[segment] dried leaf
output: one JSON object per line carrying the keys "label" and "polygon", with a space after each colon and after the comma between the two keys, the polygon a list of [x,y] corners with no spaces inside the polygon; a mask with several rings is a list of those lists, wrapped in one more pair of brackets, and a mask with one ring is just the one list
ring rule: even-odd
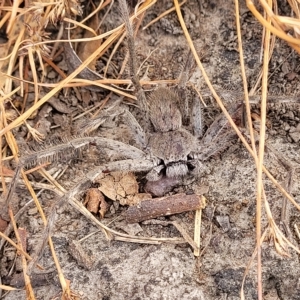
{"label": "dried leaf", "polygon": [[[8,68],[8,59],[4,60],[0,60],[0,89],[2,88],[5,82],[6,78],[6,77],[3,75],[7,73],[6,72]],[[9,52],[9,44],[7,43],[3,44],[0,44],[0,50],[1,56],[2,58],[7,56]]]}
{"label": "dried leaf", "polygon": [[86,196],[84,203],[87,207],[87,210],[93,213],[97,214],[99,210],[100,204],[103,200],[104,202],[104,197],[102,193],[96,188],[92,188],[88,190]]}
{"label": "dried leaf", "polygon": [[[94,52],[100,47],[101,43],[98,41],[95,41],[91,42],[82,43],[83,45],[84,46],[80,47],[80,51],[78,51],[78,55],[81,60],[84,61]],[[95,58],[88,66],[88,68],[94,71],[96,70],[96,64],[97,60]]]}
{"label": "dried leaf", "polygon": [[[86,42],[78,44],[78,49],[77,54],[81,61],[84,61],[89,57],[101,46],[102,42],[102,40],[97,40],[95,41]],[[96,70],[96,65],[98,58],[97,56],[88,66],[88,68],[94,71]],[[96,18],[92,18],[90,23],[89,21],[89,26],[94,29],[96,29],[98,25]],[[86,30],[84,34],[84,38],[87,38],[94,37],[93,33],[87,30]],[[96,24],[91,23],[94,21]]]}
{"label": "dried leaf", "polygon": [[135,177],[133,173],[123,172],[111,172],[110,174],[106,174],[105,177],[99,180],[100,185],[99,190],[106,196],[110,199],[116,201],[114,200],[119,200],[121,204],[125,202],[127,198],[132,197],[138,193],[138,184]]}
{"label": "dried leaf", "polygon": [[100,191],[107,197],[112,200],[117,200],[117,189],[114,179],[111,175],[110,173],[103,178],[100,181],[99,179],[99,183],[102,185],[99,188]]}
{"label": "dried leaf", "polygon": [[6,229],[8,225],[8,223],[5,219],[4,221],[0,216],[0,232],[4,232]]}
{"label": "dried leaf", "polygon": [[99,212],[102,219],[105,215],[108,209],[108,205],[104,198],[104,196],[99,189],[95,188],[90,188],[92,189],[89,189],[86,195],[85,202],[84,200],[84,205],[87,205],[87,210],[91,212],[96,214]]}
{"label": "dried leaf", "polygon": [[100,205],[100,209],[99,211],[101,218],[105,218],[104,217],[108,209],[108,205],[104,198],[103,199],[102,201],[101,199]]}
{"label": "dried leaf", "polygon": [[14,171],[4,166],[0,166],[2,167],[1,176],[8,177],[13,177],[14,175]]}
{"label": "dried leaf", "polygon": [[120,178],[119,185],[119,190],[123,190],[125,192],[125,196],[128,195],[134,195],[138,193],[138,183],[137,183],[135,175],[132,173],[125,173],[125,175],[124,176]]}

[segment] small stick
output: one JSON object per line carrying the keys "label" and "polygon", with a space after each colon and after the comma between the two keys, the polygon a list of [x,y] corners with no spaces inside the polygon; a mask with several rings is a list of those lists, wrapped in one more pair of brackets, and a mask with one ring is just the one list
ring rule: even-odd
{"label": "small stick", "polygon": [[135,223],[154,218],[161,216],[166,216],[170,215],[199,209],[204,208],[205,205],[203,201],[201,196],[195,194],[187,195],[182,193],[180,194],[147,200],[140,202],[138,205],[129,207],[125,214],[125,218],[128,223]]}
{"label": "small stick", "polygon": [[199,257],[200,255],[200,246],[201,240],[200,236],[201,230],[201,223],[202,209],[198,209],[200,210],[196,210],[195,217],[194,237],[194,240],[197,246],[197,249],[194,249],[194,256]]}
{"label": "small stick", "polygon": [[[194,235],[194,241],[197,247],[196,250],[194,247],[194,256],[199,257],[200,255],[201,237],[201,224],[202,210],[203,208],[196,210],[195,214],[195,218]],[[203,195],[202,197],[203,201],[203,202],[205,206],[206,200],[204,196]]]}

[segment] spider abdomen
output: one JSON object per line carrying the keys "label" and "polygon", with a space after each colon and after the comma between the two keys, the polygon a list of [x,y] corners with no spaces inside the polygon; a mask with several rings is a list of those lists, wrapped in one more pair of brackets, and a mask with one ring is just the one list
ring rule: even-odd
{"label": "spider abdomen", "polygon": [[179,102],[178,97],[174,92],[167,88],[161,87],[151,93],[149,104],[150,118],[156,132],[165,132],[174,131],[182,127],[182,116],[180,111],[178,108],[177,103]]}

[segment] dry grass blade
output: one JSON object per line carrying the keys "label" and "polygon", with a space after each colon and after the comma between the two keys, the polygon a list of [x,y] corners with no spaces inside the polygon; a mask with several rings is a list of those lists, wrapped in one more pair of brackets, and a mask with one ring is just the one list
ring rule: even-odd
{"label": "dry grass blade", "polygon": [[[77,26],[90,32],[95,36],[95,38],[91,38],[92,40],[92,41],[101,39],[102,37],[98,35],[97,34],[93,29],[86,25],[81,22],[76,22],[78,21],[74,20],[68,18],[64,18],[64,21],[70,23],[68,24],[73,24],[76,28]],[[90,40],[90,38],[86,38],[83,40],[88,41]],[[82,39],[80,39],[76,41],[82,41]]]}
{"label": "dry grass blade", "polygon": [[[34,293],[33,290],[30,279],[30,276],[27,275],[27,263],[24,255],[21,255],[23,272],[24,279],[26,292],[26,297],[31,300],[35,299]],[[13,213],[11,209],[9,209],[9,213],[12,225],[13,225],[14,230],[18,243],[19,246],[23,253],[23,244],[20,237],[17,226],[14,219]]]}
{"label": "dry grass blade", "polygon": [[297,225],[298,224],[294,224],[294,228],[297,236],[300,241],[300,232]]}
{"label": "dry grass blade", "polygon": [[279,254],[283,256],[290,257],[288,250],[288,247],[290,247],[300,254],[300,250],[287,239],[279,228],[275,222],[274,218],[273,218],[271,210],[265,194],[263,191],[263,196],[264,202],[269,224],[269,234],[272,239],[273,239],[276,250]]}
{"label": "dry grass blade", "polygon": [[[63,292],[69,295],[71,294],[71,291],[70,291],[67,283],[62,272],[62,270],[55,251],[53,242],[50,236],[48,239],[49,246],[58,272],[58,274],[59,278]],[[27,177],[24,172],[23,170],[22,172],[22,176],[25,183],[37,207],[43,221],[46,227],[47,221],[45,215],[42,208],[32,187]],[[28,270],[29,274],[32,270],[29,265]],[[31,266],[34,265],[32,261]]]}
{"label": "dry grass blade", "polygon": [[7,32],[10,32],[16,20],[16,18],[18,11],[18,5],[19,5],[18,1],[14,1],[16,2],[13,2],[13,5],[11,9],[11,13],[7,14],[9,17],[9,22],[7,26]]}
{"label": "dry grass blade", "polygon": [[0,289],[8,291],[14,291],[19,289],[8,286],[0,284]]}
{"label": "dry grass blade", "polygon": [[255,141],[252,122],[250,105],[248,89],[248,85],[246,75],[244,59],[244,55],[242,41],[239,10],[239,5],[238,0],[235,0],[235,11],[236,23],[238,40],[239,48],[240,63],[243,82],[243,90],[245,97],[245,103],[247,118],[247,123],[250,135],[251,144],[253,152],[257,156],[256,152]]}
{"label": "dry grass blade", "polygon": [[22,250],[24,249],[21,249],[18,245],[14,243],[11,239],[1,232],[0,233],[0,237],[4,239],[23,255],[29,260],[33,260],[32,259],[27,253]]}
{"label": "dry grass blade", "polygon": [[[259,145],[257,167],[257,181],[256,214],[256,231],[257,253],[257,269],[258,291],[258,299],[262,299],[262,273],[261,250],[261,246],[260,242],[261,238],[261,224],[262,204],[261,206],[262,199],[263,183],[262,179],[264,156],[265,143],[266,131],[266,109],[267,105],[268,67],[269,62],[270,58],[270,32],[267,28],[266,31],[264,45],[263,69],[262,78],[262,89],[261,112],[260,132]],[[270,18],[267,17],[267,22],[271,23],[270,22]]]}
{"label": "dry grass blade", "polygon": [[[81,72],[85,68],[101,53],[115,41],[122,33],[124,29],[123,24],[112,31],[114,33],[106,33],[105,36],[111,34],[101,46],[88,58],[82,63],[82,65],[61,82],[47,94],[25,112],[19,117],[3,129],[0,132],[0,137],[6,133],[10,130],[18,126],[30,116],[35,111],[45,103],[53,96],[63,88]],[[153,1],[148,0],[142,4],[137,12],[137,17],[145,11],[157,1]],[[8,74],[11,75],[11,73]]]}
{"label": "dry grass blade", "polygon": [[[128,79],[101,79],[94,81],[83,79],[75,78],[65,85],[65,87],[83,87],[89,85],[96,85],[104,88],[105,89],[113,91],[118,94],[120,93],[128,98],[135,99],[136,101],[136,97],[130,94],[112,87],[109,85],[128,85],[132,82]],[[140,80],[141,85],[154,85],[154,86],[167,84],[171,84],[173,85],[178,83],[178,79],[169,79],[164,80]],[[61,82],[56,83],[38,83],[38,87],[48,87],[50,88],[57,87]],[[13,91],[7,95],[3,96],[2,100],[7,99],[20,90],[20,86]],[[12,76],[7,76],[14,80],[19,81],[25,83],[32,84],[32,82],[26,80],[22,80],[16,77]],[[66,77],[65,75],[61,77]]]}
{"label": "dry grass blade", "polygon": [[[265,18],[259,13],[254,4],[252,1],[246,0],[247,6],[249,9],[260,23],[271,32],[280,38],[288,42],[290,46],[294,49],[299,53],[300,53],[300,45],[299,47],[300,42],[298,38],[291,37],[291,36],[286,33],[285,33],[288,23],[286,24],[287,19],[281,19],[273,12],[271,7],[269,3],[266,3],[266,1],[262,0],[260,2],[264,9],[264,10],[271,19],[274,25],[274,26],[269,22],[267,22]],[[295,20],[295,22],[293,22],[293,28],[295,32],[299,32],[299,25],[298,20]],[[289,19],[289,23],[291,23],[290,21]]]}
{"label": "dry grass blade", "polygon": [[[202,209],[200,209],[195,211],[195,217],[194,234],[194,241],[196,245],[196,247],[194,250],[194,256],[198,257],[200,256],[201,242],[201,223]],[[206,202],[206,200],[204,196],[202,196],[203,201]]]}
{"label": "dry grass blade", "polygon": [[[246,299],[244,293],[244,286],[246,278],[247,275],[250,269],[252,264],[254,261],[257,254],[257,244],[248,263],[245,270],[243,278],[240,292],[241,298],[243,300],[245,300]],[[269,230],[265,230],[261,237],[260,244],[262,244],[267,235],[268,231]]]}
{"label": "dry grass blade", "polygon": [[33,48],[28,48],[28,53],[29,61],[32,71],[34,85],[35,99],[35,104],[38,100],[38,95],[39,97],[38,88],[37,81],[38,83],[37,74],[37,73],[33,56],[32,49]]}

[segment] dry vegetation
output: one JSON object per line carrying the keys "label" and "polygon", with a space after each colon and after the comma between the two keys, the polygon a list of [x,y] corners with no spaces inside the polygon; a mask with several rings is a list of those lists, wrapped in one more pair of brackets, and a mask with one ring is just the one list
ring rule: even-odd
{"label": "dry vegetation", "polygon": [[[93,2],[93,12],[82,20],[80,17],[86,8],[75,0],[53,2],[49,1],[34,2],[28,1],[3,1],[0,5],[0,32],[8,38],[0,46],[0,93],[1,175],[2,191],[5,196],[8,190],[8,184],[14,173],[9,167],[10,160],[19,163],[19,153],[17,137],[19,125],[25,125],[27,129],[25,138],[43,143],[44,134],[37,128],[30,126],[27,120],[37,115],[42,106],[61,90],[68,94],[71,88],[75,89],[75,93],[80,93],[80,87],[90,85],[107,91],[107,98],[92,110],[97,115],[99,108],[103,107],[113,93],[136,100],[132,95],[120,87],[131,83],[119,74],[113,79],[107,78],[106,73],[115,53],[125,37],[123,24],[105,33],[101,27],[102,21],[97,18],[97,12],[105,11],[105,17],[110,14],[111,5],[118,5],[110,0],[101,1],[97,5]],[[300,19],[299,1],[289,0],[293,17],[278,15],[276,2],[262,0],[255,4],[251,1],[246,1],[249,9],[261,24],[263,32],[263,68],[257,81],[261,88],[261,107],[259,145],[258,152],[255,146],[255,140],[250,109],[247,80],[245,76],[243,60],[240,61],[244,81],[246,110],[251,143],[249,144],[231,118],[217,93],[214,89],[201,63],[182,17],[178,1],[174,0],[174,7],[188,44],[205,79],[206,83],[218,104],[252,157],[257,169],[256,238],[258,242],[253,254],[258,260],[258,289],[259,299],[262,299],[260,246],[266,236],[271,236],[278,252],[282,255],[287,255],[289,246],[298,251],[287,239],[274,221],[264,191],[263,172],[267,175],[277,189],[299,210],[299,205],[272,176],[263,165],[266,117],[266,109],[268,85],[268,63],[271,57],[276,37],[285,40],[296,52],[300,54]],[[61,42],[68,43],[67,26],[81,28],[85,33],[73,41],[90,41],[94,43],[86,43],[88,48],[81,50],[84,55],[80,58],[83,62],[67,76],[54,61],[64,50]],[[16,226],[12,209],[9,208],[10,221],[14,228],[13,241],[4,234],[0,236],[17,249],[22,258],[27,299],[35,299],[34,291],[31,286],[30,277],[26,275],[28,264],[32,258],[25,252],[21,241],[23,233]],[[31,170],[21,170],[21,176],[31,195],[45,224],[47,224],[47,219],[27,176],[31,172],[38,170],[61,196],[67,191],[41,166]],[[56,256],[51,238],[48,239],[61,284],[63,299],[75,299],[76,295],[70,290],[70,283],[65,279]],[[139,30],[144,15],[156,1],[142,1],[135,7],[132,19],[135,23],[135,29]],[[78,209],[105,231],[108,237],[114,236],[126,241],[126,236],[117,233],[102,225],[79,203]],[[99,76],[93,70],[95,64],[109,49],[111,54]],[[242,40],[238,16],[235,23],[239,41],[239,55],[243,58]],[[269,223],[268,228],[261,230],[261,212],[263,208],[267,212]],[[90,67],[89,80],[75,78],[86,67]],[[54,71],[61,78],[57,83],[47,81],[47,74]],[[143,85],[156,84],[157,82],[142,81]],[[34,90],[34,99],[29,99],[28,94]],[[2,290],[14,290],[10,287],[1,285]],[[236,12],[239,12],[238,0],[235,0]],[[6,223],[3,219],[2,229],[6,229]],[[121,71],[125,71],[126,60]]]}

